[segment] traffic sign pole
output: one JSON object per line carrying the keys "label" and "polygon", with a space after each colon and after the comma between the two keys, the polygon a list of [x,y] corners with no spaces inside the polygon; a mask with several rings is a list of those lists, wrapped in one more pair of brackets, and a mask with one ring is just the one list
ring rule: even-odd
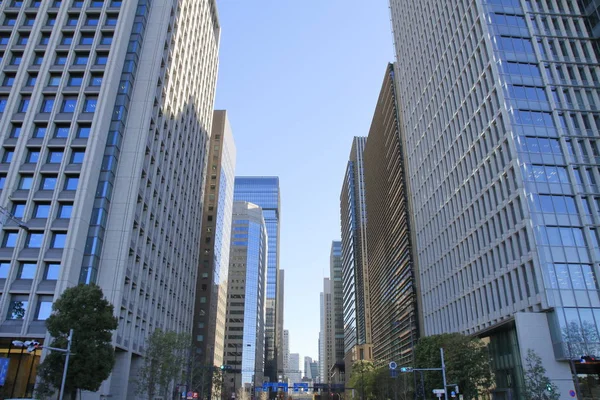
{"label": "traffic sign pole", "polygon": [[447,395],[446,388],[447,390],[446,372],[444,356],[444,352],[443,348],[440,348],[441,362],[442,369],[442,373],[444,389],[444,399],[447,399]]}

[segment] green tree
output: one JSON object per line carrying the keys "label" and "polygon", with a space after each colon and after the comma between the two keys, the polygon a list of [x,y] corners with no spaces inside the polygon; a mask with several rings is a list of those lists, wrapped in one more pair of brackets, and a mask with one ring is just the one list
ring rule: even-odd
{"label": "green tree", "polygon": [[376,374],[374,365],[371,361],[363,360],[359,360],[353,364],[348,386],[354,388],[359,399],[362,400],[375,399],[374,393],[376,388]]}
{"label": "green tree", "polygon": [[527,400],[558,400],[560,397],[557,386],[546,376],[546,369],[543,367],[541,359],[534,350],[528,349],[524,367],[524,373],[525,393]]}
{"label": "green tree", "polygon": [[159,394],[165,398],[169,398],[169,392],[172,385],[178,380],[184,381],[187,373],[186,369],[191,341],[190,335],[183,333],[178,333],[171,331],[164,331],[157,329],[152,332],[147,341],[143,364],[139,372],[137,379],[137,394],[146,394],[149,400],[153,400],[155,395]]}
{"label": "green tree", "polygon": [[[71,347],[73,353],[70,357],[65,388],[65,394],[69,394],[73,400],[78,390],[97,391],[103,381],[107,379],[111,372],[115,362],[114,349],[112,345],[112,331],[117,328],[118,321],[113,315],[114,307],[103,295],[102,291],[97,285],[86,285],[82,284],[65,290],[52,306],[53,313],[46,321],[46,326],[53,339],[49,346],[66,349],[70,329],[74,330]],[[42,381],[38,390],[41,394],[54,392],[61,384],[65,360],[65,353],[50,351],[39,366],[38,375]]]}
{"label": "green tree", "polygon": [[[447,380],[448,384],[454,383],[458,384],[465,399],[476,398],[491,387],[493,383],[493,377],[491,371],[487,346],[479,339],[457,333],[436,335],[421,338],[416,347],[415,354],[416,368],[441,368],[440,348],[444,348]],[[441,371],[425,372],[425,393],[431,393],[434,388],[443,388]]]}

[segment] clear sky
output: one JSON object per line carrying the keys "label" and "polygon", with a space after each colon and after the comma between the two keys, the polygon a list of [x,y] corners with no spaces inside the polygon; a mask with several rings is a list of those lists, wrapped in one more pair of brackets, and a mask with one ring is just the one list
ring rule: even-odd
{"label": "clear sky", "polygon": [[301,370],[304,356],[318,359],[319,295],[323,290],[323,278],[329,276],[329,260],[331,241],[340,239],[339,196],[353,136],[367,136],[387,63],[393,60],[393,46],[387,0],[217,0],[222,31],[216,109],[227,109],[237,148],[237,175],[275,175],[280,177],[282,210],[281,215],[280,267],[285,270],[285,304],[284,327],[290,331],[290,352],[301,354]]}

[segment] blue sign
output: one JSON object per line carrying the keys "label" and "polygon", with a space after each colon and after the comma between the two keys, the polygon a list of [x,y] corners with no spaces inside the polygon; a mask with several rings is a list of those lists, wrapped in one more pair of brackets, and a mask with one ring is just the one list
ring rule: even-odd
{"label": "blue sign", "polygon": [[7,375],[10,359],[8,358],[0,358],[0,386],[3,386],[5,383]]}
{"label": "blue sign", "polygon": [[308,392],[308,383],[294,383],[293,386],[293,390],[294,392],[298,392],[301,387],[304,391]]}

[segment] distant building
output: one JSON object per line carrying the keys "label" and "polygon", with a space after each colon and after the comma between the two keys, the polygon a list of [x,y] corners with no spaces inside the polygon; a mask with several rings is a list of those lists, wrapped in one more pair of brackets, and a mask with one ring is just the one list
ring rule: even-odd
{"label": "distant building", "polygon": [[205,187],[206,199],[204,203],[202,220],[203,226],[200,244],[201,259],[196,284],[196,295],[193,330],[193,341],[196,353],[202,355],[203,364],[218,366],[223,364],[227,295],[227,284],[229,265],[231,230],[236,151],[233,137],[225,109],[214,111],[212,131],[209,147],[208,172]]}
{"label": "distant building", "polygon": [[344,346],[344,328],[343,307],[342,256],[342,245],[341,241],[333,241],[330,254],[330,278],[332,297],[331,315],[332,327],[332,336],[333,349],[331,370],[329,372],[333,383],[340,384],[345,383]]}
{"label": "distant building", "polygon": [[267,313],[265,325],[266,338],[265,347],[265,376],[272,382],[277,382],[278,378],[283,372],[283,289],[282,285],[283,281],[282,272],[279,267],[280,197],[279,178],[257,176],[235,177],[234,201],[247,201],[256,204],[262,208],[269,238],[268,249],[269,247],[267,282]]}
{"label": "distant building", "polygon": [[319,372],[321,383],[331,383],[330,372],[329,372],[335,362],[334,355],[333,332],[332,309],[332,301],[331,284],[329,278],[324,278],[323,283],[323,291],[320,295],[320,310],[320,345],[319,354],[320,370]]}
{"label": "distant building", "polygon": [[289,330],[284,330],[283,335],[283,366],[284,372],[288,371],[289,369]]}
{"label": "distant building", "polygon": [[233,205],[228,287],[226,334],[224,363],[241,372],[225,374],[225,394],[234,393],[237,388],[262,384],[264,373],[264,347],[265,339],[264,324],[266,312],[265,300],[268,248],[268,238],[262,208],[252,203],[236,201]]}
{"label": "distant building", "polygon": [[302,372],[300,368],[300,355],[297,353],[291,353],[289,357],[289,369],[287,374],[289,383],[291,384],[296,383],[302,383]]}

